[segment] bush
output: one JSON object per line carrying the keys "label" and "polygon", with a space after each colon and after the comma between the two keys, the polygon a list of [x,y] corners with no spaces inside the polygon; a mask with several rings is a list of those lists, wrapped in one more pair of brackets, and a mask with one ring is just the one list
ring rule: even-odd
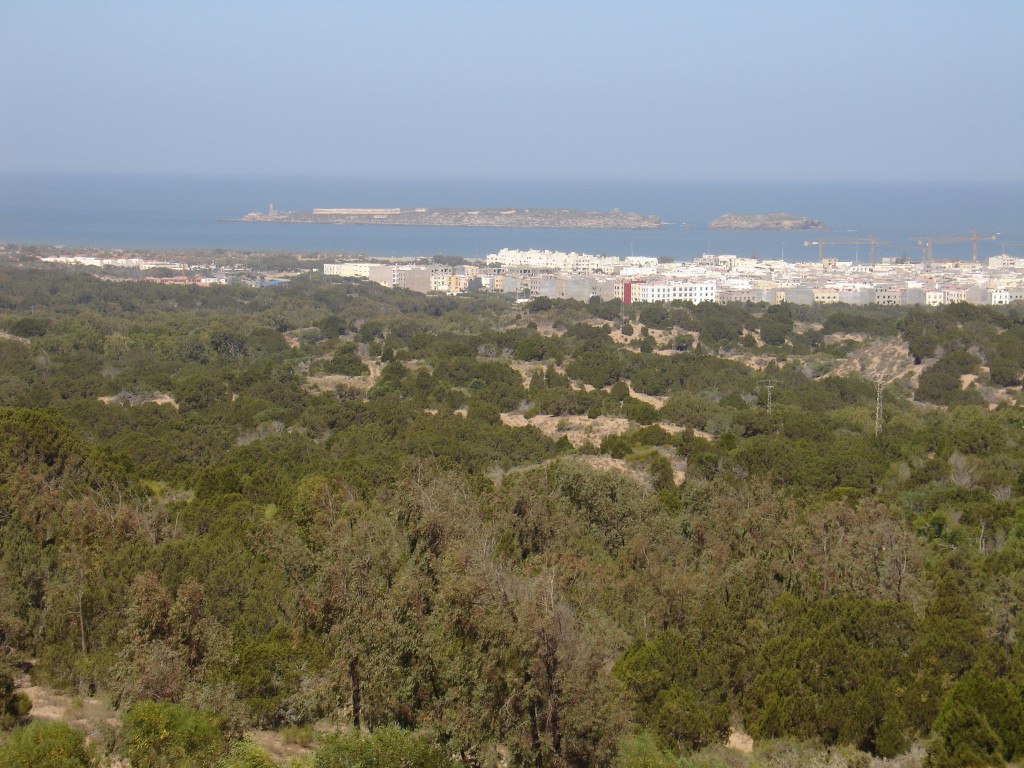
{"label": "bush", "polygon": [[637,735],[624,738],[619,742],[617,755],[611,764],[612,768],[679,768],[682,764],[680,760],[672,754],[662,751],[651,734],[647,732],[643,732]]}
{"label": "bush", "polygon": [[10,675],[0,674],[0,729],[10,728],[27,715],[31,708],[31,701],[23,694],[15,691],[14,682]]}
{"label": "bush", "polygon": [[339,346],[330,359],[317,365],[316,371],[332,375],[361,376],[367,374],[368,370],[359,356],[355,343],[348,342]]}
{"label": "bush", "polygon": [[155,702],[141,702],[132,706],[124,716],[119,740],[122,754],[131,760],[133,768],[206,768],[214,765],[224,752],[224,741],[218,718],[209,713],[193,710],[178,704]]}
{"label": "bush", "polygon": [[51,325],[50,321],[39,318],[23,318],[16,321],[9,326],[9,332],[15,336],[25,338],[34,338],[44,336],[49,330]]}
{"label": "bush", "polygon": [[41,721],[35,721],[27,726],[14,730],[7,741],[0,744],[0,765],[5,767],[24,766],[34,768],[86,768],[96,765],[96,761],[86,744],[82,733],[64,724]]}
{"label": "bush", "polygon": [[216,768],[276,768],[276,764],[272,761],[265,751],[255,744],[249,741],[239,741],[234,744],[229,753],[216,763]]}
{"label": "bush", "polygon": [[352,733],[331,738],[315,753],[313,768],[405,768],[410,765],[419,768],[445,768],[450,764],[441,750],[416,735],[394,726],[389,726],[375,731],[368,736]]}
{"label": "bush", "polygon": [[979,768],[983,766],[1004,766],[1002,743],[984,716],[973,707],[955,703],[941,712],[934,725],[939,738],[930,751],[928,762],[929,768]]}

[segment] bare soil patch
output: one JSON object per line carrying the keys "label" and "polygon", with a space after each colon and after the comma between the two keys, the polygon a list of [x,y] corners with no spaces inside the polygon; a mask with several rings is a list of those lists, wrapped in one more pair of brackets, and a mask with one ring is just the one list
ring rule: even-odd
{"label": "bare soil patch", "polygon": [[628,389],[629,393],[632,398],[649,404],[660,410],[664,406],[668,399],[667,397],[657,396],[640,393],[633,389],[631,382],[627,382]]}
{"label": "bare soil patch", "polygon": [[745,733],[736,730],[732,730],[727,741],[727,746],[732,749],[748,754],[753,752],[754,743],[752,738]]}
{"label": "bare soil patch", "polygon": [[[522,413],[502,413],[501,417],[504,424],[511,427],[533,426],[555,441],[564,435],[575,448],[587,445],[597,446],[605,437],[623,434],[635,425],[628,418],[611,416],[601,416],[593,418],[583,415],[555,416],[540,414],[528,419]],[[669,423],[660,423],[656,425],[672,435],[681,431],[685,428]],[[711,439],[707,433],[699,433],[699,436]]]}
{"label": "bare soil patch", "polygon": [[151,403],[159,405],[166,404],[170,405],[177,411],[179,407],[178,404],[170,394],[158,392],[146,395],[128,392],[122,392],[113,396],[102,396],[97,399],[106,404],[111,404],[133,406],[141,405]]}
{"label": "bare soil patch", "polygon": [[564,435],[575,448],[585,445],[599,445],[604,438],[610,435],[621,435],[629,429],[631,422],[625,418],[601,416],[593,419],[586,416],[561,416],[537,415],[528,420],[523,414],[503,413],[501,417],[506,426],[516,427],[533,426],[555,441]]}
{"label": "bare soil patch", "polygon": [[508,360],[508,365],[522,377],[524,387],[528,388],[531,379],[534,373],[538,371],[543,374],[547,367],[543,363],[532,361]]}
{"label": "bare soil patch", "polygon": [[60,692],[47,686],[32,684],[26,674],[17,679],[16,688],[27,696],[33,704],[29,716],[34,719],[62,722],[83,731],[90,740],[99,740],[105,730],[118,727],[119,721],[113,708],[109,703],[100,698],[76,696]]}
{"label": "bare soil patch", "polygon": [[847,341],[853,341],[861,343],[866,341],[868,335],[861,333],[832,333],[823,337],[824,343],[828,345],[835,345]]}
{"label": "bare soil patch", "polygon": [[907,343],[895,340],[880,340],[868,343],[847,355],[845,359],[830,372],[832,376],[844,376],[859,375],[871,380],[889,382],[902,378],[908,374],[912,376],[912,384],[916,387],[920,374],[927,364],[915,364]]}
{"label": "bare soil patch", "polygon": [[356,389],[365,392],[374,386],[379,379],[384,364],[376,360],[363,358],[362,362],[368,367],[370,373],[359,376],[352,376],[329,374],[314,376],[307,376],[307,385],[315,392],[333,392],[340,386]]}
{"label": "bare soil patch", "polygon": [[26,345],[30,345],[30,340],[26,338],[13,335],[3,331],[0,331],[0,339],[15,341]]}

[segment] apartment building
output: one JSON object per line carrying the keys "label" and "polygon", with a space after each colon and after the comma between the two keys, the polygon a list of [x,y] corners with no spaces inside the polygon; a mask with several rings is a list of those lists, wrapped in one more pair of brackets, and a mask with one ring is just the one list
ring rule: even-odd
{"label": "apartment building", "polygon": [[701,282],[667,281],[635,282],[625,281],[623,284],[622,299],[624,303],[645,303],[668,302],[678,300],[696,303],[709,302],[714,303],[716,299],[716,285],[714,281]]}

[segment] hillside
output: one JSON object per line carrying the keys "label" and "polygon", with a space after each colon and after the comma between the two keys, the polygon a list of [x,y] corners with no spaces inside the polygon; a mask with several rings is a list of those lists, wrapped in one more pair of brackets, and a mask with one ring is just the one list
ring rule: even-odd
{"label": "hillside", "polygon": [[[1024,453],[1021,446],[1024,319],[1018,308],[954,306],[933,310],[874,307],[584,303],[425,295],[348,282],[297,281],[275,289],[102,281],[67,268],[0,267],[0,633],[0,764],[58,719],[73,731],[46,730],[49,740],[85,738],[105,761],[246,759],[334,767],[359,754],[395,754],[411,765],[575,767],[833,765],[939,764],[969,749],[985,765],[1020,759],[1024,580]],[[14,695],[15,679],[38,707],[32,724]]]}

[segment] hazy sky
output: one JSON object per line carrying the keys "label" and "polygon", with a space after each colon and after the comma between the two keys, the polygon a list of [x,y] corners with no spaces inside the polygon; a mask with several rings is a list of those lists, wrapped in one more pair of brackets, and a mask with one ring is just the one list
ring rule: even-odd
{"label": "hazy sky", "polygon": [[0,171],[449,177],[592,178],[691,180],[1024,181],[1024,3],[1020,0],[750,0],[489,1],[485,0],[203,1],[0,0]]}

